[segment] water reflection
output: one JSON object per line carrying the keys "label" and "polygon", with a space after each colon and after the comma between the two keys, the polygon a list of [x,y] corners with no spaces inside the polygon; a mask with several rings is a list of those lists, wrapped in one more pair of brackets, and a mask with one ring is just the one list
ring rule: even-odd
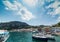
{"label": "water reflection", "polygon": [[33,39],[32,38],[33,42],[48,42],[46,41],[42,41],[38,39]]}

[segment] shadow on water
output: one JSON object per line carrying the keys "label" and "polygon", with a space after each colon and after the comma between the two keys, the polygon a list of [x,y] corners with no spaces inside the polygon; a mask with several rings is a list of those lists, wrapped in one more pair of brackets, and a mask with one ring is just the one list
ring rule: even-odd
{"label": "shadow on water", "polygon": [[36,39],[32,39],[33,42],[56,42],[56,40],[44,40]]}
{"label": "shadow on water", "polygon": [[46,42],[48,41],[44,41],[37,39],[32,39],[33,42]]}
{"label": "shadow on water", "polygon": [[54,40],[48,40],[48,42],[57,42]]}
{"label": "shadow on water", "polygon": [[33,42],[57,42],[53,40],[44,41],[37,39],[32,39]]}

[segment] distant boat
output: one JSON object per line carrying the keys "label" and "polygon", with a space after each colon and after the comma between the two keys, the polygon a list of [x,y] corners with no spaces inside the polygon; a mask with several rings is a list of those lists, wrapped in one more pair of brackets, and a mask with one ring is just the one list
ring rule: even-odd
{"label": "distant boat", "polygon": [[0,30],[0,42],[6,42],[6,41],[9,37],[9,32],[5,30]]}

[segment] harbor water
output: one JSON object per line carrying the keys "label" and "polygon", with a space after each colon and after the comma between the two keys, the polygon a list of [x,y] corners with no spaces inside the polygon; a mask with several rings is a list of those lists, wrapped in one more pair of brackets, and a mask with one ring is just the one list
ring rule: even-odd
{"label": "harbor water", "polygon": [[[35,39],[32,38],[32,32],[10,32],[9,34],[10,36],[7,40],[6,42],[45,42],[47,41],[42,41]],[[56,41],[49,40],[46,42],[60,42],[60,36],[56,36],[55,39]]]}

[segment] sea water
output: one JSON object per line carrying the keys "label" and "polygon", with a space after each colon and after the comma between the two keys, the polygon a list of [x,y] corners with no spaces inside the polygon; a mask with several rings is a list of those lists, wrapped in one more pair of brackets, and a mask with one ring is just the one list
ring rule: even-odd
{"label": "sea water", "polygon": [[[10,36],[6,42],[45,42],[47,41],[43,41],[37,40],[32,38],[32,32],[10,32]],[[57,36],[55,37],[56,41],[53,41],[49,40],[46,42],[60,42],[60,36]]]}

